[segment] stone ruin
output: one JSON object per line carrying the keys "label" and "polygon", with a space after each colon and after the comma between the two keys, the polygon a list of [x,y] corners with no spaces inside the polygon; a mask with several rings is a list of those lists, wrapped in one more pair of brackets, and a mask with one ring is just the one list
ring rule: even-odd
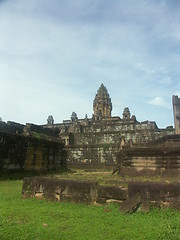
{"label": "stone ruin", "polygon": [[[72,168],[89,170],[108,169],[122,176],[126,175],[130,176],[137,175],[165,175],[172,176],[179,175],[180,167],[180,100],[177,96],[173,96],[173,106],[175,130],[172,126],[162,129],[158,128],[154,121],[149,121],[139,122],[135,115],[131,115],[129,108],[125,107],[121,117],[111,115],[112,109],[112,102],[106,87],[102,84],[98,90],[93,103],[93,115],[89,119],[86,114],[84,119],[79,119],[76,112],[73,112],[69,120],[65,120],[61,123],[55,123],[52,115],[48,115],[47,124],[40,126],[28,123],[24,125],[18,123],[10,122],[6,123],[0,120],[0,172],[17,170],[26,171],[48,172],[54,170],[59,171],[64,168]],[[159,204],[172,205],[179,206],[180,192],[180,188],[179,184],[155,184],[135,183],[135,185],[128,184],[128,188],[124,189],[119,186],[101,186],[96,182],[82,182],[42,178],[31,178],[24,180],[23,191],[23,197],[33,197],[64,201],[72,200],[76,202],[92,202],[122,201],[127,200],[123,203],[121,211],[126,212],[132,212],[140,206],[147,209],[147,202],[155,202]],[[159,189],[162,189],[161,194],[158,199]]]}
{"label": "stone ruin", "polygon": [[47,121],[48,126],[49,125],[53,125],[54,124],[54,120],[52,115],[49,115]]}
{"label": "stone ruin", "polygon": [[[173,96],[173,105],[175,124],[175,128],[169,127],[162,129],[158,128],[154,121],[147,121],[139,122],[135,115],[131,115],[130,109],[126,106],[121,116],[111,116],[112,108],[112,104],[110,96],[106,87],[102,83],[93,101],[93,115],[89,119],[86,114],[84,119],[79,119],[76,112],[73,112],[69,120],[65,120],[61,123],[54,123],[54,119],[52,115],[48,116],[46,125],[39,126],[32,124],[23,125],[18,123],[10,122],[0,122],[0,133],[5,132],[8,134],[2,136],[1,145],[4,149],[8,142],[5,138],[12,139],[16,138],[16,134],[22,137],[23,141],[27,138],[39,140],[40,149],[44,149],[41,145],[41,140],[52,143],[59,144],[61,159],[66,158],[66,167],[71,168],[94,170],[99,169],[108,169],[116,171],[123,175],[128,174],[132,175],[145,174],[159,174],[171,172],[180,169],[179,162],[179,149],[180,143],[179,139],[180,119],[180,100],[177,96]],[[14,165],[9,163],[13,162],[10,152],[15,152],[13,144],[6,147],[6,156],[1,154],[1,168],[7,169]],[[42,169],[52,161],[43,153],[40,158],[42,158]],[[31,157],[30,161],[36,166],[37,160],[32,160],[36,157]],[[37,156],[36,147],[32,147],[34,152],[31,156]],[[50,159],[55,158],[50,154]],[[40,169],[39,162],[37,168]],[[19,149],[22,147],[19,143]],[[43,164],[45,160],[47,163]]]}
{"label": "stone ruin", "polygon": [[172,98],[173,106],[174,118],[175,132],[176,134],[180,134],[180,98],[177,97],[179,96],[174,96],[174,94]]}
{"label": "stone ruin", "polygon": [[13,172],[22,172],[45,173],[53,171],[58,172],[67,166],[65,164],[65,160],[64,143],[58,138],[59,130],[57,133],[56,129],[44,129],[43,127],[32,124],[28,124],[24,125],[11,122],[0,122],[0,173],[7,172],[10,174]]}
{"label": "stone ruin", "polygon": [[[102,83],[95,96],[93,103],[93,113],[92,118],[88,118],[86,114],[85,119],[79,119],[77,113],[73,112],[71,116],[70,120],[64,120],[63,123],[58,123],[51,125],[44,125],[43,128],[58,129],[60,138],[64,141],[67,154],[67,165],[69,168],[88,169],[116,169],[117,165],[119,169],[123,168],[122,174],[128,173],[135,174],[145,172],[150,174],[159,172],[160,173],[167,167],[168,163],[167,157],[172,158],[169,156],[164,156],[164,145],[163,141],[167,142],[172,141],[176,131],[177,134],[177,123],[174,130],[173,126],[162,129],[157,127],[156,122],[152,121],[146,121],[140,122],[137,120],[135,115],[131,115],[130,109],[126,106],[121,116],[111,116],[112,108],[112,104],[110,96],[106,87]],[[159,140],[159,148],[154,151],[154,152],[149,149],[150,145],[158,140]],[[178,162],[178,153],[175,153],[177,164]],[[176,108],[176,116],[179,114],[178,110]],[[139,153],[140,155],[135,154],[139,148]],[[160,161],[159,155],[163,158]],[[142,151],[146,146],[146,151]],[[176,99],[176,107],[177,105],[177,97]],[[178,163],[177,166],[179,168]]]}
{"label": "stone ruin", "polygon": [[[106,87],[102,83],[93,101],[93,108],[94,112],[91,118],[88,118],[86,114],[84,119],[79,119],[76,112],[73,112],[69,120],[65,120],[61,123],[54,123],[54,119],[52,115],[48,116],[46,125],[39,126],[27,123],[26,125],[12,122],[0,122],[0,133],[5,132],[9,134],[6,138],[16,138],[13,134],[21,135],[24,142],[27,137],[36,139],[50,142],[54,142],[60,145],[60,154],[62,159],[66,158],[66,166],[69,168],[94,170],[99,169],[108,169],[116,171],[123,175],[128,174],[158,174],[172,172],[179,169],[179,149],[180,143],[179,139],[180,119],[180,100],[177,96],[173,96],[173,105],[175,124],[175,128],[169,127],[162,129],[158,128],[154,121],[147,121],[139,122],[135,115],[131,115],[130,109],[126,106],[121,116],[111,116],[112,108],[112,104],[110,96]],[[7,163],[13,161],[10,157],[9,151],[14,152],[9,145],[6,152],[7,156],[0,156],[1,160],[1,167],[8,169],[10,165]],[[0,144],[7,143],[4,139]],[[49,159],[46,164],[48,166]],[[32,157],[31,162],[34,161]]]}
{"label": "stone ruin", "polygon": [[127,187],[121,186],[103,186],[99,184],[95,181],[79,181],[63,179],[48,178],[42,177],[33,177],[29,178],[25,178],[23,182],[22,195],[23,198],[34,198],[62,202],[86,203],[91,204],[118,203],[120,206],[120,211],[124,213],[132,213],[139,209],[143,212],[149,212],[150,206],[154,206],[159,208],[164,207],[171,207],[175,208],[180,209],[180,183],[164,183],[142,182],[129,182]]}
{"label": "stone ruin", "polygon": [[93,103],[94,117],[95,120],[101,120],[101,118],[111,118],[112,105],[110,96],[109,95],[106,87],[102,84],[98,90]]}
{"label": "stone ruin", "polygon": [[124,201],[127,197],[127,191],[124,187],[116,186],[103,186],[99,185],[97,181],[79,181],[63,179],[48,178],[42,177],[32,177],[30,178],[25,178],[23,182],[23,186],[22,195],[23,198],[36,198],[57,201],[65,201],[79,203],[87,203],[91,204],[96,203],[101,203],[99,204],[105,203],[111,199],[113,199],[119,202]]}

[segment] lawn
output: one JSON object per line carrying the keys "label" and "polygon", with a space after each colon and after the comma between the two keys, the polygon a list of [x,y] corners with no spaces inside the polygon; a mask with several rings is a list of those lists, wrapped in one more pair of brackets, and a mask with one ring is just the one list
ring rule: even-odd
{"label": "lawn", "polygon": [[159,175],[141,176],[122,176],[118,174],[112,174],[112,170],[106,171],[91,171],[77,170],[77,169],[73,172],[74,171],[67,172],[69,171],[59,174],[53,174],[53,177],[55,177],[59,179],[65,179],[81,181],[81,180],[86,181],[86,180],[91,181],[96,181],[101,185],[108,185],[113,186],[111,185],[120,186],[127,186],[127,183],[132,181],[139,182],[152,182],[167,183],[180,182],[180,176],[174,175],[176,176],[163,176]]}
{"label": "lawn", "polygon": [[170,239],[175,240],[180,239],[180,212],[176,210],[168,209],[161,210],[157,209],[152,209],[149,213],[145,214],[138,212],[131,215],[129,214],[125,215],[119,212],[117,205],[90,206],[82,204],[75,204],[54,202],[50,202],[32,199],[21,199],[22,181],[8,180],[6,181],[0,181],[0,240],[42,240],[50,239],[75,240],[94,240],[108,239],[111,240],[118,239],[131,240],[135,239],[139,240],[143,239],[162,240],[166,240]]}

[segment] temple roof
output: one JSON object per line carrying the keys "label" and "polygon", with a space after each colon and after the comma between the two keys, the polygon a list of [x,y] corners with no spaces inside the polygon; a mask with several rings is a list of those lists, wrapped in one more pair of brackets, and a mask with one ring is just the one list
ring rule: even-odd
{"label": "temple roof", "polygon": [[103,117],[111,117],[112,106],[111,99],[108,93],[107,88],[103,85],[105,84],[101,84],[101,85],[98,90],[94,100],[93,105],[94,114],[95,116],[97,115],[101,115]]}
{"label": "temple roof", "polygon": [[95,95],[95,100],[94,101],[98,99],[105,100],[109,100],[110,98],[109,94],[108,93],[107,89],[104,85],[103,83],[102,83],[97,92],[96,97]]}

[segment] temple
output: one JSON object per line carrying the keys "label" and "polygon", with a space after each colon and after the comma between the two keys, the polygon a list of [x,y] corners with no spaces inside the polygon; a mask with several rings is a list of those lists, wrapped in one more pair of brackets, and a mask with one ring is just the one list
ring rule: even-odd
{"label": "temple", "polygon": [[174,131],[173,127],[168,127],[164,129],[159,129],[154,121],[148,121],[140,122],[137,120],[135,115],[131,115],[129,107],[125,107],[121,117],[119,116],[112,116],[112,104],[110,96],[106,87],[102,83],[95,96],[93,103],[93,113],[92,118],[88,118],[86,114],[85,119],[79,119],[76,113],[74,111],[69,120],[64,120],[63,123],[49,124],[42,126],[45,128],[54,128],[59,130],[59,137],[64,141],[67,154],[67,163],[70,168],[84,168],[93,167],[97,168],[108,167],[112,167],[117,164],[119,151],[128,147],[141,146],[147,143],[161,138],[166,136],[173,135]]}
{"label": "temple", "polygon": [[87,113],[83,119],[78,118],[77,113],[73,111],[69,119],[65,120],[61,123],[55,123],[53,116],[49,115],[47,119],[47,124],[40,126],[28,123],[24,125],[18,123],[10,122],[5,123],[0,118],[0,135],[1,139],[0,146],[0,170],[8,170],[47,171],[56,170],[58,171],[64,167],[77,169],[98,170],[108,169],[112,170],[117,169],[122,174],[131,176],[134,174],[142,175],[151,174],[169,174],[175,177],[175,173],[179,174],[180,168],[180,100],[177,95],[172,97],[175,129],[171,126],[161,129],[157,126],[155,121],[138,121],[135,115],[131,113],[129,108],[125,107],[121,116],[112,116],[112,104],[110,96],[106,87],[102,83],[95,95],[93,103],[93,113],[91,118],[88,118]]}

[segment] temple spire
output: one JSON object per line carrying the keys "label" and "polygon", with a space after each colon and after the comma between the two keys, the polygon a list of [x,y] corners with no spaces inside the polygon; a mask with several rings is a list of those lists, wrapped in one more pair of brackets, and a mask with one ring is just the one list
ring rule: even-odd
{"label": "temple spire", "polygon": [[101,118],[111,117],[112,106],[111,99],[108,93],[107,89],[104,85],[103,83],[102,83],[98,90],[94,100],[93,105],[94,116],[96,120],[100,119]]}

